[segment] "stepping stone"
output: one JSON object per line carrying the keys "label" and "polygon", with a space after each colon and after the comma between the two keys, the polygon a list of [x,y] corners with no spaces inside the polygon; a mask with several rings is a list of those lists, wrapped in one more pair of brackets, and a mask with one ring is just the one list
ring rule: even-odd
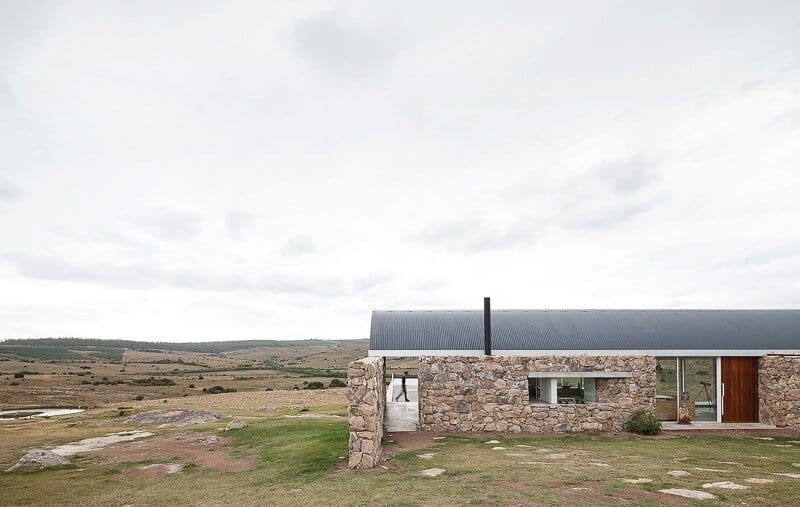
{"label": "stepping stone", "polygon": [[552,449],[544,448],[540,448],[536,451],[547,453],[550,453],[554,451]]}
{"label": "stepping stone", "polygon": [[775,447],[784,448],[790,448],[794,446],[790,444],[789,444],[774,444]]}
{"label": "stepping stone", "polygon": [[693,469],[700,471],[712,472],[721,473],[730,473],[726,470],[717,469],[709,468],[704,468],[696,467]]}
{"label": "stepping stone", "polygon": [[422,454],[418,455],[419,458],[429,460],[433,458],[435,454],[436,453],[424,453],[426,454]]}
{"label": "stepping stone", "polygon": [[792,466],[800,468],[800,463],[792,463]]}
{"label": "stepping stone", "polygon": [[527,448],[532,448],[532,446],[524,444],[517,444],[516,447]]}
{"label": "stepping stone", "polygon": [[439,476],[445,472],[445,470],[440,468],[433,468],[429,469],[423,470],[420,473],[421,476],[428,477],[435,477]]}
{"label": "stepping stone", "polygon": [[501,443],[497,440],[491,440],[484,443],[488,444],[497,444]]}
{"label": "stepping stone", "polygon": [[724,489],[737,490],[742,490],[749,489],[749,486],[742,485],[734,483],[730,481],[719,481],[721,482],[707,483],[703,484],[702,487],[707,489],[712,488]]}
{"label": "stepping stone", "polygon": [[551,454],[547,454],[546,457],[553,459],[560,459],[567,458],[568,456],[568,454],[562,453],[553,453]]}
{"label": "stepping stone", "polygon": [[751,437],[751,438],[759,440],[763,440],[768,441],[774,440],[774,438],[772,437]]}
{"label": "stepping stone", "polygon": [[667,494],[691,499],[700,500],[713,500],[718,498],[714,495],[707,492],[693,490],[677,488],[671,488],[669,489],[663,489],[658,491],[665,494]]}
{"label": "stepping stone", "polygon": [[683,470],[674,470],[672,471],[668,471],[667,474],[673,477],[682,477],[691,476],[691,473],[688,472]]}
{"label": "stepping stone", "polygon": [[442,440],[446,438],[447,437],[441,436],[438,436],[436,437],[431,438],[434,440]]}
{"label": "stepping stone", "polygon": [[492,450],[504,450],[507,448],[500,446],[495,446],[497,447],[492,447]]}
{"label": "stepping stone", "polygon": [[526,457],[527,455],[523,453],[505,453],[504,455],[508,457]]}
{"label": "stepping stone", "polygon": [[649,483],[653,482],[653,480],[648,478],[638,478],[634,479],[622,479],[622,483],[623,482],[634,484],[640,484]]}
{"label": "stepping stone", "polygon": [[796,479],[800,479],[800,474],[792,473],[773,473],[773,475],[781,476]]}
{"label": "stepping stone", "polygon": [[775,481],[771,479],[761,478],[748,478],[744,480],[749,483],[758,484],[763,484],[772,483]]}
{"label": "stepping stone", "polygon": [[590,463],[593,465],[599,467],[610,467],[610,465],[606,463]]}

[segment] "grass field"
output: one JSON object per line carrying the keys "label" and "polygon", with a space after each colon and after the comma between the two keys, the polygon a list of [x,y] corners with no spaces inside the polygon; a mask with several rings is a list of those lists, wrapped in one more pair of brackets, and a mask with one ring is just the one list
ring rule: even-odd
{"label": "grass field", "polygon": [[[574,435],[534,438],[497,436],[482,438],[450,436],[435,440],[431,434],[388,435],[385,449],[392,455],[384,468],[359,473],[346,469],[347,432],[344,388],[321,391],[288,391],[235,393],[134,403],[133,410],[185,406],[213,409],[248,421],[246,429],[220,433],[227,421],[190,428],[150,428],[156,435],[142,441],[109,448],[108,452],[71,458],[72,465],[58,469],[0,474],[0,505],[52,504],[75,505],[236,505],[271,504],[376,505],[465,504],[532,505],[691,505],[690,501],[657,492],[666,488],[685,488],[713,492],[719,499],[702,504],[796,505],[800,480],[774,473],[800,473],[800,437],[794,433],[763,440],[747,436],[662,435],[658,437]],[[72,417],[42,421],[9,421],[0,423],[0,466],[10,466],[29,448],[50,446],[130,428],[99,425],[116,415],[116,406],[104,406]],[[176,463],[185,465],[181,472],[153,477],[142,475],[141,466]],[[169,447],[185,435],[221,436],[219,444]],[[728,480],[749,487],[744,490],[702,489],[703,484]],[[432,467],[446,470],[439,477],[423,477],[419,473]],[[666,472],[684,470],[690,476],[675,478]],[[641,478],[653,481],[634,485],[624,480]],[[144,445],[151,445],[152,453],[137,453]],[[774,481],[766,483],[747,482],[751,478]],[[487,438],[496,438],[500,443],[487,443]]]}

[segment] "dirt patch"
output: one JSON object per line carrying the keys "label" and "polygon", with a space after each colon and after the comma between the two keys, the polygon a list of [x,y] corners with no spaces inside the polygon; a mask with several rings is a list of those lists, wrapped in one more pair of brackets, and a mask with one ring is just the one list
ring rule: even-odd
{"label": "dirt patch", "polygon": [[587,481],[571,485],[563,491],[565,498],[570,497],[569,504],[586,505],[607,504],[612,503],[640,505],[644,503],[671,506],[687,506],[687,502],[679,498],[663,495],[649,490],[632,488],[609,491],[602,490],[607,484],[595,481]]}
{"label": "dirt patch", "polygon": [[165,476],[165,475],[178,473],[183,469],[183,465],[178,463],[166,464],[161,463],[157,464],[152,464],[139,467],[131,471],[131,475],[153,479],[158,479]]}
{"label": "dirt patch", "polygon": [[432,446],[436,442],[441,442],[444,437],[441,434],[433,432],[394,432],[383,435],[385,439],[394,441],[395,445],[383,445],[382,449],[385,453],[392,454],[409,450],[422,449]]}
{"label": "dirt patch", "polygon": [[205,467],[220,471],[242,471],[250,469],[254,464],[254,458],[235,458],[229,455],[225,446],[229,439],[221,438],[209,433],[176,433],[141,441],[137,441],[120,444],[92,453],[91,457],[107,462],[116,463],[151,460],[169,460],[176,456]]}

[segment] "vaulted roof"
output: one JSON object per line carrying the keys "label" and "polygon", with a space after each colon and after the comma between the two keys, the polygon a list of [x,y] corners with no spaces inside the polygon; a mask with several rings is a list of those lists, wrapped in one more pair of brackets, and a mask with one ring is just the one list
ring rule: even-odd
{"label": "vaulted roof", "polygon": [[[800,353],[800,310],[491,310],[492,353],[522,355],[601,353],[620,354],[641,352],[651,355],[764,355],[772,353]],[[483,310],[463,310],[459,311],[373,311],[370,338],[370,355],[397,356],[483,354],[484,342]]]}

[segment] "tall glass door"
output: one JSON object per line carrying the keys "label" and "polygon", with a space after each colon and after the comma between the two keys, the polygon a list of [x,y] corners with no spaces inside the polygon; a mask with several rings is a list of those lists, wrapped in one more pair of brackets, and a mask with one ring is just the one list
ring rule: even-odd
{"label": "tall glass door", "polygon": [[681,358],[679,362],[679,382],[680,400],[679,407],[686,408],[693,421],[717,421],[716,358],[712,357],[700,357],[698,358]]}

